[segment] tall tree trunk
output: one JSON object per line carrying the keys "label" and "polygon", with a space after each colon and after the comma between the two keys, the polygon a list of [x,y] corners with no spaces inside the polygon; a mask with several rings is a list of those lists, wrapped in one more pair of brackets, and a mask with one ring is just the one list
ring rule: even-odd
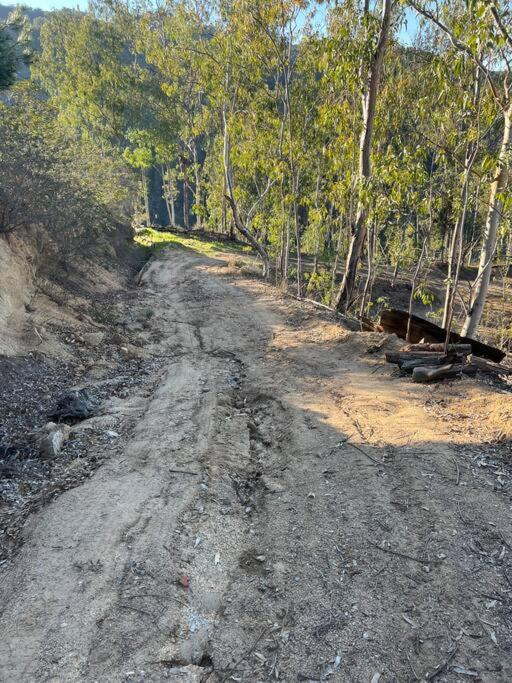
{"label": "tall tree trunk", "polygon": [[183,202],[182,206],[183,212],[183,227],[188,231],[190,227],[189,193],[188,171],[187,166],[187,162],[184,158],[180,156],[179,163],[179,167],[181,172],[182,178],[182,184]]}
{"label": "tall tree trunk", "polygon": [[[447,283],[443,316],[442,327],[447,329],[447,339],[449,339],[451,324],[452,320],[455,294],[458,283],[458,279],[462,262],[464,229],[468,204],[470,175],[476,155],[477,145],[475,141],[468,141],[466,148],[461,197],[461,205],[451,240],[448,264]],[[472,107],[476,108],[479,103],[482,78],[480,71],[476,66],[473,86]],[[467,126],[463,123],[462,131],[466,132]]]}
{"label": "tall tree trunk", "polygon": [[173,189],[171,186],[168,175],[169,171],[164,169],[164,166],[161,167],[162,189],[162,193],[165,203],[168,216],[169,224],[173,228],[175,225],[175,217],[174,204]]}
{"label": "tall tree trunk", "polygon": [[[228,233],[227,218],[227,205],[226,194],[227,190],[225,174],[224,173],[223,180],[222,202],[221,215],[221,229],[222,233],[226,234]],[[234,236],[230,229],[230,239],[233,240]]]}
{"label": "tall tree trunk", "polygon": [[234,192],[233,182],[230,159],[230,144],[226,116],[226,112],[223,110],[223,129],[224,127],[223,153],[224,173],[226,182],[227,192],[226,199],[231,208],[234,224],[237,230],[242,234],[252,247],[256,250],[262,261],[263,267],[263,277],[268,278],[270,271],[270,263],[268,255],[265,249],[253,236],[245,226],[240,216]]}
{"label": "tall tree trunk", "polygon": [[367,275],[364,286],[360,308],[360,317],[363,317],[367,313],[366,309],[373,275],[373,266],[374,254],[373,252],[375,227],[374,220],[370,232],[367,247],[367,259],[368,263],[367,268]]}
{"label": "tall tree trunk", "polygon": [[443,315],[442,327],[446,329],[451,322],[455,291],[458,283],[458,276],[460,269],[462,254],[462,245],[463,229],[466,216],[468,200],[469,170],[467,164],[464,174],[460,212],[454,229],[450,246],[448,265],[447,282]]}
{"label": "tall tree trunk", "polygon": [[[313,274],[316,274],[318,269],[318,263],[320,248],[320,225],[317,225],[316,227],[314,259]],[[317,175],[315,195],[315,208],[318,212],[319,202],[319,194],[321,177],[320,174],[320,161],[317,167]]]}
{"label": "tall tree trunk", "polygon": [[502,202],[500,196],[507,186],[508,174],[508,158],[512,129],[512,104],[509,104],[504,113],[504,125],[502,141],[495,176],[491,185],[487,216],[479,265],[478,275],[473,286],[470,308],[463,327],[462,335],[472,337],[476,334],[482,315],[488,291],[494,255],[496,250],[498,229],[500,222]]}
{"label": "tall tree trunk", "polygon": [[198,155],[197,144],[194,143],[193,148],[194,171],[195,193],[195,205],[199,208],[199,212],[196,211],[196,227],[200,228],[202,225],[202,218],[201,214],[202,202],[202,193],[201,174],[201,170],[198,159]]}
{"label": "tall tree trunk", "polygon": [[406,341],[409,342],[410,340],[410,335],[411,321],[412,311],[417,280],[421,269],[423,259],[426,249],[428,241],[428,234],[423,241],[421,252],[415,269],[411,283],[411,292],[409,300],[408,315],[408,319],[406,337]]}
{"label": "tall tree trunk", "polygon": [[147,176],[145,168],[141,168],[141,174],[142,188],[144,200],[145,213],[146,221],[146,226],[149,227],[151,226],[151,220],[149,202],[149,198]]}
{"label": "tall tree trunk", "polygon": [[[382,17],[379,38],[374,52],[371,58],[362,99],[363,121],[363,126],[360,139],[359,164],[359,177],[360,185],[364,186],[371,177],[371,148],[379,83],[386,45],[388,40],[391,17],[391,11],[393,0],[383,0]],[[344,276],[337,296],[336,305],[337,310],[347,309],[352,301],[355,286],[357,271],[366,237],[367,223],[367,203],[360,198],[357,211],[355,223],[347,257]],[[365,16],[369,13],[368,1],[365,1]]]}
{"label": "tall tree trunk", "polygon": [[187,170],[185,165],[183,184],[183,216],[184,226],[187,231],[190,229],[190,220],[189,197],[189,187]]}

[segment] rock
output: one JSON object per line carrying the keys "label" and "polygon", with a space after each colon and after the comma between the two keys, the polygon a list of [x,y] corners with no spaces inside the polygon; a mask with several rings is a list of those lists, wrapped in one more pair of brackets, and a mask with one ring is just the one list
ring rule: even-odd
{"label": "rock", "polygon": [[149,354],[146,350],[136,346],[129,344],[130,345],[120,347],[120,352],[127,358],[131,358],[135,359],[140,358],[147,358]]}
{"label": "rock", "polygon": [[44,433],[39,442],[40,454],[46,459],[52,459],[59,455],[65,442],[69,436],[69,428],[66,424],[48,433]]}
{"label": "rock", "polygon": [[282,493],[285,489],[283,485],[274,479],[272,479],[264,475],[260,478],[266,490],[272,493]]}
{"label": "rock", "polygon": [[119,333],[115,331],[112,331],[110,335],[110,340],[113,344],[120,345],[122,346],[126,344],[126,340],[124,336]]}
{"label": "rock", "polygon": [[105,333],[101,332],[89,332],[91,333],[86,333],[82,335],[85,343],[92,347],[96,347],[102,344],[105,338]]}
{"label": "rock", "polygon": [[99,406],[99,401],[86,389],[70,390],[58,403],[55,412],[49,416],[51,418],[66,419],[66,418],[83,419],[90,417],[96,412]]}

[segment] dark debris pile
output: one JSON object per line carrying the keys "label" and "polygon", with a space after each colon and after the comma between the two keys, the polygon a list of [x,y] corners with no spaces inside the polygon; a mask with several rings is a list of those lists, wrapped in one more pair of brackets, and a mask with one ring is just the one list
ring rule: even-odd
{"label": "dark debris pile", "polygon": [[[16,358],[0,358],[0,373],[2,377],[2,389],[0,399],[0,564],[20,545],[23,527],[28,514],[50,501],[59,493],[77,485],[93,473],[109,455],[113,439],[110,430],[93,428],[75,433],[65,444],[58,458],[47,460],[41,457],[34,433],[54,416],[62,399],[79,379],[73,365],[59,363],[38,355]],[[89,387],[87,392],[97,406],[111,397],[126,398],[133,389],[147,382],[158,359],[124,359],[121,366],[113,367],[107,377]],[[65,418],[61,421],[76,424],[77,420]]]}

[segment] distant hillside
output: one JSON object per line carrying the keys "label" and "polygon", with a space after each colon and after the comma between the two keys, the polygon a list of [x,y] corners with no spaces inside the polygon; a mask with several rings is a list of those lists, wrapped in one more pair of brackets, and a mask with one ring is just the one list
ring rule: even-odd
{"label": "distant hillside", "polygon": [[[44,17],[48,12],[38,8],[34,8],[26,7],[24,10],[26,15],[27,14],[31,21],[35,21],[36,19]],[[6,5],[0,4],[0,20],[5,19],[13,9],[15,9],[16,5]]]}
{"label": "distant hillside", "polygon": [[[32,25],[33,41],[33,46],[35,51],[39,51],[40,47],[40,29],[43,21],[51,13],[38,8],[24,7],[24,12],[29,18]],[[0,4],[0,21],[5,20],[16,5],[6,5]],[[29,67],[24,65],[19,68],[18,77],[21,79],[25,79],[29,77]]]}

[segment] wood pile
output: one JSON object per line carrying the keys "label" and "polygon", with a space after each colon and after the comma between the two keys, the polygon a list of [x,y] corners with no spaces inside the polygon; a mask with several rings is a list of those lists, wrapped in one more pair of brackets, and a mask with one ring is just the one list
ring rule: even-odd
{"label": "wood pile", "polygon": [[397,365],[404,374],[411,374],[414,382],[429,382],[446,379],[460,378],[464,375],[474,375],[479,372],[496,377],[504,377],[512,374],[511,369],[481,357],[474,355],[471,343],[457,343],[451,344],[445,349],[444,344],[436,343],[416,343],[406,345],[398,352],[386,352],[386,361]]}
{"label": "wood pile", "polygon": [[[443,345],[445,341],[447,333],[445,329],[429,321],[414,315],[410,315],[410,326],[408,312],[396,309],[382,311],[377,329],[390,334],[395,334],[399,337],[412,343],[427,342],[430,346]],[[472,353],[477,356],[499,364],[505,357],[505,352],[499,349],[470,338],[462,337],[455,332],[451,332],[449,341],[451,345],[470,345]],[[409,327],[409,337],[406,336]]]}

